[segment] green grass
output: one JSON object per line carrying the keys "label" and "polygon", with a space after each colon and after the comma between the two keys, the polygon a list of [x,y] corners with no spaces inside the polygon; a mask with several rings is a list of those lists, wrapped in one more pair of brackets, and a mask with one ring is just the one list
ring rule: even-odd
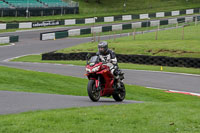
{"label": "green grass", "polygon": [[197,0],[189,0],[189,3],[184,0],[178,0],[174,1],[170,0],[163,1],[157,0],[127,0],[126,12],[125,10],[124,12],[124,1],[118,0],[101,0],[102,4],[98,4],[93,0],[89,0],[89,3],[87,3],[82,0],[74,0],[78,2],[79,2],[80,8],[80,14],[69,14],[61,16],[61,15],[50,16],[46,16],[40,17],[42,16],[26,18],[27,17],[5,17],[1,18],[0,22],[14,22],[35,21],[56,20],[64,19],[77,18],[83,18],[88,17],[105,16],[115,15],[128,14],[133,14],[148,13],[152,13],[166,11],[170,11],[184,9],[200,7],[200,2]]}
{"label": "green grass", "polygon": [[[156,34],[155,32],[136,35],[136,40],[133,40],[133,36],[119,38],[114,41],[114,39],[112,39],[108,40],[109,44],[109,47],[114,50],[117,54],[132,54],[156,56],[160,56],[181,57],[185,57],[200,58],[200,40],[199,36],[200,30],[200,25],[196,25],[198,26],[189,26],[184,28],[184,40],[182,40],[182,34],[183,28],[161,31],[158,32],[158,40],[155,40],[155,36]],[[89,42],[90,43],[86,43],[78,45],[68,48],[56,51],[59,53],[84,52],[96,52],[97,50],[97,43],[93,43]]]}
{"label": "green grass", "polygon": [[[199,115],[200,108],[199,97],[180,94],[168,93],[161,90],[158,90],[137,86],[126,85],[127,93],[127,99],[142,101],[145,103],[136,104],[103,106],[64,109],[60,109],[45,111],[39,111],[16,114],[8,115],[0,115],[0,132],[13,133],[61,133],[70,133],[74,132],[95,133],[107,132],[111,133],[115,132],[122,133],[126,132],[131,133],[164,133],[168,132],[187,133],[198,133],[200,129]],[[87,95],[86,90],[87,80],[83,79],[45,73],[29,71],[5,67],[0,67],[1,72],[0,75],[0,90],[19,91],[62,94],[83,95]]]}
{"label": "green grass", "polygon": [[[60,61],[42,60],[42,59],[41,55],[28,55],[30,56],[26,56],[14,59],[11,61],[24,62],[32,62],[47,63],[64,64],[68,64],[84,66],[86,65],[86,61],[80,61],[82,60],[76,61]],[[122,69],[127,69],[144,70],[157,71],[161,71],[161,66],[147,65],[134,64],[128,63],[119,63],[119,67]],[[191,68],[177,67],[170,67],[164,66],[163,69],[163,71],[168,72],[174,72],[183,73],[196,74],[200,74],[200,69]]]}
{"label": "green grass", "polygon": [[[17,69],[13,68],[3,67],[0,66],[1,73],[0,74],[0,90],[15,91],[33,92],[44,93],[55,94],[70,95],[87,96],[87,84],[88,80],[86,79],[79,78],[54,74],[46,73]],[[172,102],[177,100],[177,99],[181,101],[187,101],[192,99],[195,100],[199,100],[198,97],[191,96],[180,94],[167,93],[162,90],[156,90],[134,85],[126,85],[127,93],[126,99],[142,101],[151,101],[155,102],[158,101],[167,102],[171,101]],[[167,98],[170,97],[170,99]]]}
{"label": "green grass", "polygon": [[95,16],[95,15],[102,14],[108,14],[106,15],[115,14],[127,14],[132,13],[136,14],[143,13],[150,13],[160,11],[170,11],[180,9],[190,8],[199,6],[200,2],[196,0],[192,0],[188,2],[187,2],[184,0],[175,0],[177,1],[167,0],[163,1],[157,0],[127,0],[126,3],[126,12],[124,9],[123,4],[124,6],[124,1],[116,0],[108,0],[110,1],[105,0],[101,0],[102,4],[98,4],[94,1],[96,0],[89,0],[89,3],[87,3],[81,0],[74,0],[78,2],[79,2],[80,8],[80,13],[83,14],[91,14]]}
{"label": "green grass", "polygon": [[0,90],[20,91],[33,92],[46,93],[59,94],[78,95],[86,95],[86,93],[84,89],[86,85],[86,79],[80,80],[78,79],[80,78],[74,78],[67,76],[62,76],[53,74],[41,73],[30,71],[26,71],[18,69],[13,69],[4,67],[0,67],[1,71],[0,76]]}
{"label": "green grass", "polygon": [[200,111],[199,107],[200,103],[196,102],[179,103],[175,102],[176,103],[149,103],[126,105],[121,105],[105,106],[97,107],[77,108],[57,110],[47,111],[32,112],[15,115],[0,116],[1,120],[0,121],[1,128],[0,129],[1,132],[12,133],[51,133],[78,133],[82,132],[87,133],[103,133],[101,132],[111,133],[115,132],[120,133],[159,133],[199,133],[200,126],[199,118],[200,116],[199,111]]}
{"label": "green grass", "polygon": [[3,43],[5,44],[0,44],[0,46],[5,46],[10,44],[7,43]]}

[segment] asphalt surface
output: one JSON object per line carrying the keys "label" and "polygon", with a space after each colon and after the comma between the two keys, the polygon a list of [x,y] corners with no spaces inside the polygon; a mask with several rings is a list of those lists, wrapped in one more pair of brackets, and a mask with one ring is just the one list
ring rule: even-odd
{"label": "asphalt surface", "polygon": [[123,104],[128,104],[139,103],[143,103],[139,101],[135,101],[125,100],[122,102],[116,102],[112,99],[105,98],[101,98],[99,102],[91,102],[88,97],[82,96],[71,96],[65,95],[45,94],[32,93],[20,92],[14,92],[4,91],[0,91],[0,114],[8,114],[19,113],[23,112],[39,110],[56,109],[66,108],[79,107],[99,106],[104,105]]}
{"label": "asphalt surface", "polygon": [[[76,77],[85,78],[83,75],[85,71],[84,67],[79,66],[65,65],[45,64],[37,63],[28,63],[12,62],[8,62],[8,59],[20,56],[31,54],[36,54],[43,53],[65,48],[76,45],[82,43],[91,41],[91,38],[68,38],[56,40],[44,41],[39,41],[39,33],[45,30],[39,31],[26,31],[22,32],[8,33],[0,34],[2,36],[9,34],[20,35],[20,41],[13,46],[0,47],[0,66],[5,66],[24,69],[58,74],[72,76]],[[89,98],[87,97],[62,96],[58,95],[40,94],[25,93],[0,91],[0,114],[6,114],[23,112],[33,110],[63,108],[71,107],[92,106],[112,104],[120,104],[112,101],[114,100],[102,99],[108,102],[102,102],[96,103],[90,102]],[[125,73],[125,83],[138,85],[155,88],[159,88],[163,89],[184,91],[191,92],[200,93],[200,75],[187,75],[174,73],[156,72],[149,71],[127,70],[123,70]],[[101,38],[101,40],[108,39],[111,37],[107,36]],[[125,101],[125,103],[135,103],[135,101]],[[123,34],[122,36],[127,36],[127,34]],[[57,29],[50,29],[53,30],[59,30]],[[21,96],[24,99],[20,99]],[[48,29],[44,31],[49,31]],[[41,98],[44,97],[44,99]]]}

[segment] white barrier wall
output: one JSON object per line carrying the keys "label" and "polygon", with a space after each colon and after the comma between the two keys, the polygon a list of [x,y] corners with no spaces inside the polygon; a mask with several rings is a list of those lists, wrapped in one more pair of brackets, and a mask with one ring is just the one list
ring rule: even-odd
{"label": "white barrier wall", "polygon": [[42,34],[42,40],[51,40],[55,39],[55,33],[49,33],[45,34]]}
{"label": "white barrier wall", "polygon": [[177,18],[173,19],[169,19],[168,22],[170,24],[177,24],[178,23]]}
{"label": "white barrier wall", "polygon": [[132,28],[141,28],[142,26],[142,22],[135,22],[137,23],[132,23]]}
{"label": "white barrier wall", "polygon": [[10,41],[9,37],[0,37],[0,44],[9,43]]}
{"label": "white barrier wall", "polygon": [[28,22],[26,23],[19,23],[19,28],[32,28],[32,22]]}
{"label": "white barrier wall", "polygon": [[185,20],[185,22],[193,22],[193,17],[186,17]]}
{"label": "white barrier wall", "polygon": [[113,22],[114,21],[114,17],[113,16],[111,17],[104,17],[104,22]]}
{"label": "white barrier wall", "polygon": [[6,24],[0,24],[0,28],[1,30],[6,29]]}
{"label": "white barrier wall", "polygon": [[172,12],[172,16],[176,16],[180,15],[180,11],[172,11],[171,14]]}
{"label": "white barrier wall", "polygon": [[69,34],[67,35],[72,36],[76,36],[80,35],[80,29],[72,29],[74,30],[69,30],[68,32]]}
{"label": "white barrier wall", "polygon": [[98,33],[102,32],[102,26],[98,26],[100,27],[92,27],[91,29],[91,33]]}
{"label": "white barrier wall", "polygon": [[65,20],[65,25],[72,25],[76,24],[76,20],[74,19],[68,19],[70,20]]}
{"label": "white barrier wall", "polygon": [[149,19],[149,14],[140,14],[140,19]]}
{"label": "white barrier wall", "polygon": [[188,9],[187,11],[186,9],[186,14],[194,14],[194,9]]}
{"label": "white barrier wall", "polygon": [[118,24],[120,25],[112,25],[112,31],[118,30],[122,30],[122,24]]}
{"label": "white barrier wall", "polygon": [[156,12],[156,17],[165,17],[165,13],[163,12],[158,12],[157,14]]}
{"label": "white barrier wall", "polygon": [[154,21],[150,21],[150,25],[151,27],[160,25],[160,20],[156,20]]}
{"label": "white barrier wall", "polygon": [[132,15],[123,15],[122,18],[122,20],[132,20]]}
{"label": "white barrier wall", "polygon": [[[45,34],[46,33],[42,34],[42,36],[41,40],[50,40],[55,39],[55,33],[47,33]],[[68,30],[68,36],[76,36],[81,35],[81,29],[71,29],[73,30]],[[169,19],[165,19],[162,24],[166,25],[169,24],[169,25],[172,24],[178,24],[178,19],[176,18],[173,18]],[[91,27],[91,33],[98,33],[102,32],[103,27],[102,26],[98,26],[96,27]],[[156,26],[160,25],[161,21],[159,20],[151,20],[153,21],[147,20],[149,21],[144,21],[145,23],[150,22],[150,25],[147,26]],[[123,25],[124,24],[114,24],[116,25],[112,25],[112,31],[119,30],[123,30]],[[131,23],[132,27],[132,29],[141,28],[143,22],[133,22],[135,23]],[[180,20],[185,20],[185,22],[192,22],[194,21],[194,17],[187,17],[183,18],[180,18]],[[148,25],[144,25],[144,27],[146,26]],[[126,27],[124,28],[125,30],[126,28]]]}
{"label": "white barrier wall", "polygon": [[89,18],[85,19],[85,24],[94,23],[95,23],[95,18]]}

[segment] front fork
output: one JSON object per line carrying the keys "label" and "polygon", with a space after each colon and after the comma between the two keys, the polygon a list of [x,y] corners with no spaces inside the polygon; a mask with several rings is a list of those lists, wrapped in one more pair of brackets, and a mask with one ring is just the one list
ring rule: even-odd
{"label": "front fork", "polygon": [[100,77],[99,75],[96,81],[95,79],[95,83],[97,91],[101,90],[101,88]]}

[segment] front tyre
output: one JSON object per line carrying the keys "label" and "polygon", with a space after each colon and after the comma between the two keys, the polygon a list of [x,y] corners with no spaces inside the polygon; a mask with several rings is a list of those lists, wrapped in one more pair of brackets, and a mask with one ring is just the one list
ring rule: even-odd
{"label": "front tyre", "polygon": [[123,82],[121,82],[121,88],[115,91],[113,95],[112,95],[115,100],[116,101],[120,102],[124,100],[125,98],[126,93],[125,86]]}
{"label": "front tyre", "polygon": [[100,91],[97,91],[96,87],[95,82],[94,80],[89,80],[87,89],[89,98],[94,102],[97,102],[100,98]]}

